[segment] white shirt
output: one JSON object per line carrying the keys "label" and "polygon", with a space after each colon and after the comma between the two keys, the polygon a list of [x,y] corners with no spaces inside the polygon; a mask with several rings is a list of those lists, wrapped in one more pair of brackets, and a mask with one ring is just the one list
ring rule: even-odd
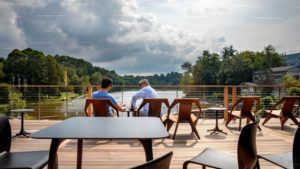
{"label": "white shirt", "polygon": [[[136,102],[137,100],[143,98],[141,99],[148,98],[157,98],[159,97],[157,92],[150,86],[145,86],[147,87],[144,87],[135,94],[132,98],[131,103],[131,107],[135,107]],[[148,116],[148,112],[149,106],[147,103],[141,110],[142,115],[147,116]]]}

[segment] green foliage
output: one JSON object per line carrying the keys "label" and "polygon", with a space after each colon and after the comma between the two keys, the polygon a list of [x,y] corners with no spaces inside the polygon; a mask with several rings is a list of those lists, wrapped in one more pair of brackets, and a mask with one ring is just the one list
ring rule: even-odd
{"label": "green foliage", "polygon": [[3,70],[4,66],[4,63],[0,62],[0,82],[3,82],[4,80],[5,75]]}
{"label": "green foliage", "polygon": [[[57,55],[53,57],[52,55],[45,56],[44,53],[39,51],[28,48],[22,51],[17,49],[13,50],[8,56],[6,60],[1,58],[0,63],[0,82],[4,74],[5,78],[4,82],[11,84],[19,85],[54,85],[63,84],[64,82],[63,72],[67,70],[68,84],[71,85],[77,85],[100,84],[102,78],[106,77],[113,78],[114,84],[119,85],[127,84],[128,85],[132,84],[137,85],[138,81],[144,78],[148,79],[152,85],[178,85],[182,77],[182,73],[172,72],[165,74],[156,74],[152,76],[120,76],[115,71],[111,71],[100,67],[94,67],[91,63],[81,59],[73,58],[69,56],[61,56]],[[43,97],[54,96],[58,96],[60,91],[56,90],[47,92],[47,90],[42,90],[43,94]],[[78,87],[74,87],[73,90],[78,93],[82,90]],[[3,67],[3,74],[2,71],[2,65]]]}
{"label": "green foliage", "polygon": [[263,97],[261,100],[261,103],[263,107],[263,109],[268,110],[266,109],[270,109],[272,106],[273,105],[275,104],[275,99],[271,96],[265,96],[267,97]]}
{"label": "green foliage", "polygon": [[[221,56],[215,53],[212,54],[208,51],[204,51],[201,57],[200,56],[193,67],[192,65],[193,83],[196,84],[201,84],[214,85],[218,84],[223,85],[238,85],[244,82],[252,82],[252,76],[255,71],[259,71],[264,75],[258,84],[273,84],[273,78],[271,75],[271,70],[270,68],[274,67],[285,66],[285,62],[278,53],[273,46],[269,45],[263,51],[259,52],[247,51],[243,51],[238,53],[232,46],[228,47],[225,47],[221,53]],[[184,63],[181,67],[185,70],[187,70],[188,64]]]}
{"label": "green foliage", "polygon": [[9,103],[9,99],[10,87],[8,84],[1,84],[0,93],[0,103],[3,104],[7,104]]}
{"label": "green foliage", "polygon": [[55,59],[50,55],[46,57],[43,52],[37,51],[29,48],[22,51],[16,49],[11,52],[8,56],[4,66],[4,71],[6,78],[10,84],[16,84],[14,85],[20,84],[22,85],[27,84],[31,85],[56,84],[62,83],[62,71],[60,67],[57,63]]}
{"label": "green foliage", "polygon": [[283,85],[286,86],[287,93],[290,95],[300,95],[300,80],[295,79],[291,76],[287,75],[285,75],[283,81]]}
{"label": "green foliage", "polygon": [[193,75],[194,84],[209,84],[207,85],[217,84],[218,77],[221,63],[221,61],[218,54],[214,53],[212,54],[211,55],[209,51],[203,51],[202,57],[199,57],[196,63],[193,67],[192,73]]}
{"label": "green foliage", "polygon": [[26,107],[26,101],[25,101],[21,98],[23,97],[22,93],[18,92],[20,91],[15,90],[14,91],[10,91],[9,96],[9,104],[11,109],[23,108]]}
{"label": "green foliage", "polygon": [[62,56],[56,55],[55,58],[58,63],[66,67],[68,67],[74,69],[79,77],[87,75],[90,75],[95,71],[93,65],[91,63],[86,61],[82,59],[78,59],[68,56]]}
{"label": "green foliage", "polygon": [[181,67],[181,68],[187,72],[187,73],[191,73],[192,71],[192,64],[190,62],[186,62],[182,64]]}

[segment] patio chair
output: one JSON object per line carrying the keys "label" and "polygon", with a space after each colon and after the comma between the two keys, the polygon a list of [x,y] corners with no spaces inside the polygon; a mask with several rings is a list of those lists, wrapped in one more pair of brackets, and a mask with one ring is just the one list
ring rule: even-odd
{"label": "patio chair", "polygon": [[[225,125],[226,126],[235,118],[239,118],[239,132],[241,129],[242,118],[245,117],[247,118],[247,125],[250,121],[255,122],[255,116],[254,118],[255,113],[259,110],[260,101],[260,97],[258,96],[242,96],[232,107],[229,113],[228,112],[228,117],[227,121]],[[254,104],[256,104],[256,109],[254,112],[254,116],[252,113],[252,111],[251,111]],[[242,107],[241,110],[235,110],[240,103],[242,103]],[[261,130],[259,126],[257,127]]]}
{"label": "patio chair", "polygon": [[173,153],[172,151],[154,160],[152,160],[144,164],[131,168],[132,169],[169,169],[171,160]]}
{"label": "patio chair", "polygon": [[[278,102],[273,106],[272,106],[271,110],[265,110],[268,114],[263,123],[262,123],[263,125],[267,123],[272,117],[279,117],[280,119],[281,127],[283,131],[284,129],[284,125],[289,118],[299,127],[300,127],[300,125],[298,121],[294,115],[293,114],[294,110],[294,106],[297,101],[299,105],[300,103],[300,96],[285,96]],[[283,103],[281,110],[275,110],[276,108],[276,106],[281,105],[279,104]]]}
{"label": "patio chair", "polygon": [[289,152],[277,154],[272,154],[258,155],[258,157],[270,162],[283,168],[290,169],[296,169],[300,168],[300,129],[298,128],[295,135],[293,145],[293,152]]}
{"label": "patio chair", "polygon": [[93,115],[96,117],[105,117],[109,116],[109,107],[113,108],[113,111],[115,111],[118,117],[119,115],[119,113],[117,107],[114,105],[112,103],[110,99],[86,99],[85,108],[84,110],[87,116],[91,116],[88,112],[87,110],[90,104],[92,104],[93,108]]}
{"label": "patio chair", "polygon": [[[175,130],[172,138],[174,140],[176,135],[179,123],[181,123],[188,122],[190,125],[192,129],[192,130],[196,135],[199,140],[200,138],[200,136],[196,128],[196,125],[201,112],[200,100],[197,98],[183,98],[179,99],[175,99],[169,108],[168,115],[167,129],[169,130],[172,126],[175,121],[176,125]],[[178,103],[179,105],[178,113],[176,115],[171,113],[172,108],[174,108]],[[197,105],[196,106],[199,110],[200,111],[196,112],[196,115],[192,113],[192,111],[193,105]]]}
{"label": "patio chair", "polygon": [[38,169],[42,168],[47,165],[49,156],[49,151],[41,151],[19,152],[10,152],[11,144],[11,127],[9,121],[7,117],[3,115],[0,115],[0,168],[3,169],[12,169],[21,168],[34,169]]}
{"label": "patio chair", "polygon": [[161,116],[161,109],[163,104],[165,104],[168,109],[169,109],[170,106],[167,98],[147,98],[143,100],[143,101],[137,110],[137,116],[141,115],[140,114],[140,110],[147,104],[149,105],[148,114],[149,117],[157,117],[161,118],[161,119],[163,123],[167,121],[167,118],[163,116]]}
{"label": "patio chair", "polygon": [[201,153],[192,159],[185,162],[184,163],[182,168],[187,169],[188,164],[192,163],[194,164],[198,164],[202,165],[202,168],[209,167],[227,169],[248,169],[259,168],[259,164],[257,155],[256,140],[256,133],[259,121],[255,122],[247,125],[243,128],[239,137],[237,151],[237,155],[235,154],[220,151],[215,149],[209,148],[204,149]]}

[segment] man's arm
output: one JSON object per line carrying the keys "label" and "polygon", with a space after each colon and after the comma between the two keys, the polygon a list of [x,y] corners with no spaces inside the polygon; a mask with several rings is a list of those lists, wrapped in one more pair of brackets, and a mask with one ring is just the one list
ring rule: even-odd
{"label": "man's arm", "polygon": [[135,107],[136,101],[141,98],[144,98],[145,97],[145,93],[143,89],[139,90],[133,97],[132,95],[131,105],[131,109],[134,109]]}
{"label": "man's arm", "polygon": [[121,105],[118,104],[115,99],[112,95],[109,96],[111,96],[110,100],[111,100],[113,105],[119,110],[117,111],[124,111],[124,110]]}

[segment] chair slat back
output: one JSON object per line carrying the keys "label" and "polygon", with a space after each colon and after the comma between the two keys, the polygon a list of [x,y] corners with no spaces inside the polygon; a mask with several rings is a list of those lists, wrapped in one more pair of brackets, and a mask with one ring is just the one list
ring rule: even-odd
{"label": "chair slat back", "polygon": [[189,119],[192,111],[193,105],[194,104],[200,110],[199,113],[201,112],[200,100],[197,98],[181,98],[179,99],[175,99],[170,107],[171,108],[172,108],[177,104],[179,104],[179,108],[178,115],[179,119],[181,119],[185,120]]}
{"label": "chair slat back", "polygon": [[154,160],[150,161],[146,163],[132,168],[133,169],[169,169],[170,167],[171,158],[172,158],[173,153],[172,151]]}
{"label": "chair slat back", "polygon": [[300,97],[298,96],[286,96],[284,97],[283,98],[284,101],[283,106],[281,110],[284,117],[285,114],[289,114],[293,112],[294,106],[297,101],[299,105]]}
{"label": "chair slat back", "polygon": [[249,124],[244,127],[241,132],[238,143],[238,162],[239,168],[255,168],[257,161],[257,157],[256,138],[256,133],[259,122],[259,120],[255,121],[257,122],[251,123]]}
{"label": "chair slat back", "polygon": [[3,151],[10,152],[11,144],[11,127],[8,119],[7,116],[3,115],[0,115],[0,153],[5,152]]}
{"label": "chair slat back", "polygon": [[93,108],[93,115],[96,117],[105,117],[109,115],[109,107],[111,107],[117,112],[117,116],[119,116],[118,110],[115,105],[113,105],[110,99],[86,99],[85,108],[86,109],[84,109],[87,116],[90,116],[87,110],[90,104],[92,104]]}
{"label": "chair slat back", "polygon": [[300,128],[298,127],[294,138],[293,147],[293,164],[295,169],[298,168],[300,168]]}
{"label": "chair slat back", "polygon": [[244,103],[243,104],[242,106],[241,113],[242,117],[246,117],[245,116],[247,117],[247,114],[251,114],[252,107],[253,107],[255,103],[257,106],[257,108],[260,103],[260,97],[258,96],[245,96],[240,98],[240,102]]}
{"label": "chair slat back", "polygon": [[138,112],[147,104],[149,105],[148,114],[149,117],[160,117],[161,115],[161,109],[163,104],[165,104],[169,109],[169,103],[167,98],[145,98],[140,106],[139,105]]}

